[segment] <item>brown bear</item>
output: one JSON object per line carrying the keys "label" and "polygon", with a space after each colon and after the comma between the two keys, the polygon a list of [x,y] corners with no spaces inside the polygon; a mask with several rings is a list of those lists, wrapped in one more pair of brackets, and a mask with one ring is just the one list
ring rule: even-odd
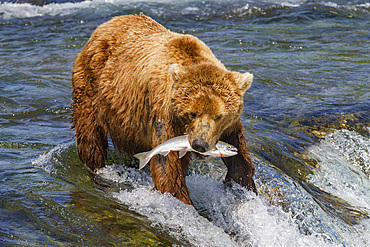
{"label": "brown bear", "polygon": [[[108,136],[110,136],[115,147],[132,155],[136,153],[150,150],[168,139],[187,133],[193,149],[202,152],[209,151],[220,139],[238,148],[238,155],[222,159],[228,169],[225,182],[234,181],[256,192],[255,184],[253,180],[254,166],[249,156],[240,118],[243,108],[243,95],[250,86],[253,78],[253,74],[228,71],[203,42],[191,35],[184,35],[172,32],[145,15],[129,15],[117,17],[99,26],[76,58],[73,68],[73,122],[76,132],[77,147],[81,161],[93,171],[103,167],[107,158]],[[189,165],[190,153],[180,159],[177,152],[172,152],[166,157],[159,155],[151,159],[150,168],[156,190],[168,192],[185,203],[192,205],[185,182],[185,176]],[[205,158],[201,155],[194,155],[199,159]]]}

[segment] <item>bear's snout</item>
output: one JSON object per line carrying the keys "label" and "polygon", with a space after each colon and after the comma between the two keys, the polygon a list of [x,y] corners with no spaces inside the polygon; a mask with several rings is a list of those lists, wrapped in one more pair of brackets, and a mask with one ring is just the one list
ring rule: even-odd
{"label": "bear's snout", "polygon": [[207,152],[209,148],[209,144],[205,140],[199,139],[195,139],[192,143],[192,148],[196,151],[202,153]]}

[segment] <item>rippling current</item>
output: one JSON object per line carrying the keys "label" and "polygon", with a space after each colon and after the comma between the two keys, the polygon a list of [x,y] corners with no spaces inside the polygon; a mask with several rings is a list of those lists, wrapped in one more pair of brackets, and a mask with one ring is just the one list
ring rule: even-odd
{"label": "rippling current", "polygon": [[[370,29],[370,3],[366,1],[314,0],[217,1],[117,0],[70,1],[64,0],[15,0],[0,2],[0,246],[7,246],[202,246],[370,246],[370,116]],[[110,149],[108,165],[96,174],[86,168],[78,158],[73,131],[70,127],[71,74],[74,58],[82,48],[95,28],[115,16],[142,13],[150,16],[173,31],[194,35],[204,41],[229,69],[241,72],[250,71],[256,78],[245,96],[242,119],[250,153],[256,167],[256,180],[259,196],[236,186],[226,190],[222,183],[226,169],[218,159],[208,164],[194,161],[187,177],[187,182],[194,208],[184,204],[170,196],[152,190],[153,184],[149,170],[137,170],[138,164],[124,154],[119,154]]]}

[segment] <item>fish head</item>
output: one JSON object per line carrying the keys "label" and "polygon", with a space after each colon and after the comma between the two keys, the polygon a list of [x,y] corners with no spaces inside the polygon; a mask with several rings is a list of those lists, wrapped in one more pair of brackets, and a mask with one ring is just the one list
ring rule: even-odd
{"label": "fish head", "polygon": [[227,157],[237,155],[238,151],[238,149],[232,145],[221,141],[219,141],[216,145],[216,147],[222,155],[223,156]]}

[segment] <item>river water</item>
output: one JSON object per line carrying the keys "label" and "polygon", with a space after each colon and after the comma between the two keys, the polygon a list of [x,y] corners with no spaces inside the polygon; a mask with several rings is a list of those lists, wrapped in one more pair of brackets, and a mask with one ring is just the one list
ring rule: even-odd
{"label": "river water", "polygon": [[[13,0],[0,3],[0,246],[11,246],[206,246],[370,246],[370,115],[370,29],[370,3],[366,1],[319,0],[305,1],[296,0],[234,1],[145,0],[139,1],[117,0],[70,1],[66,0]],[[193,161],[187,181],[194,208],[186,205],[168,195],[151,190],[153,183],[148,170],[140,171],[133,160],[110,149],[108,166],[96,174],[85,168],[78,158],[70,121],[71,85],[71,71],[74,59],[96,27],[115,16],[144,13],[174,31],[194,35],[203,40],[229,69],[241,72],[249,71],[255,75],[253,85],[246,94],[242,119],[251,156],[256,166],[255,179],[259,194],[255,195],[235,185],[232,189],[224,189],[222,182],[226,167],[217,159],[208,164]]]}

